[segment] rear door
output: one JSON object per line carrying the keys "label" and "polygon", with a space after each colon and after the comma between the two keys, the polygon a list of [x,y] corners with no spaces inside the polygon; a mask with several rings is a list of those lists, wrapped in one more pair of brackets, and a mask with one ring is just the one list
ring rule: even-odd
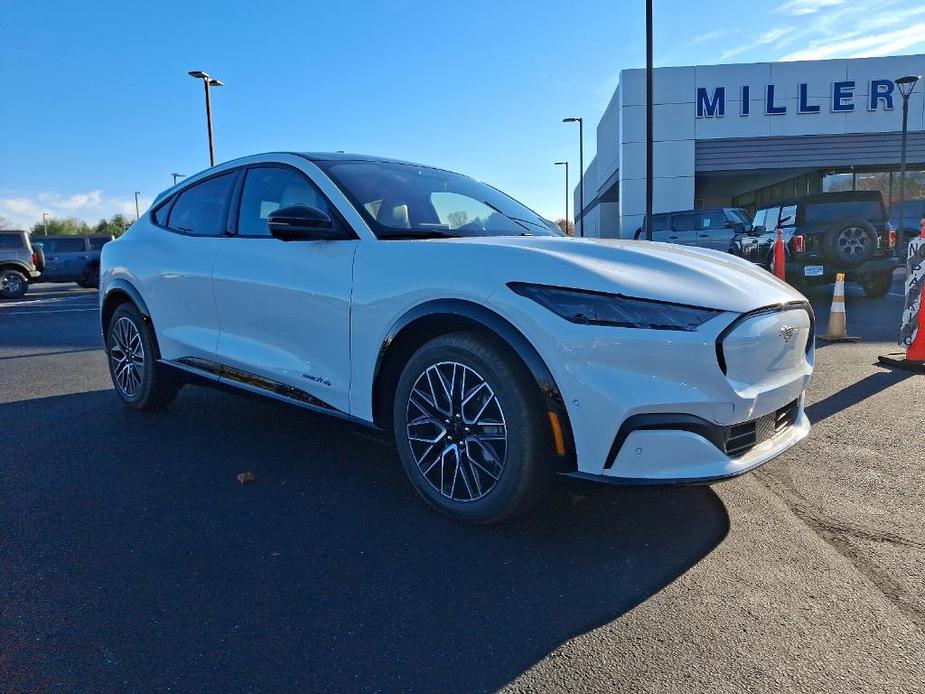
{"label": "rear door", "polygon": [[729,250],[735,232],[730,226],[723,210],[697,213],[696,245],[725,252]]}
{"label": "rear door", "polygon": [[81,278],[86,264],[89,258],[86,239],[82,237],[63,237],[56,240],[55,247],[59,266],[58,275],[60,280],[73,281]]}
{"label": "rear door", "polygon": [[[272,390],[313,405],[349,412],[350,352],[350,302],[355,251],[358,243],[328,200],[303,170],[284,164],[260,164],[248,168],[240,188],[236,233],[222,240],[213,275],[213,286],[222,330],[217,349],[219,362],[231,368],[226,377],[248,385]],[[282,241],[270,236],[267,217],[273,210],[293,205],[305,205],[325,210],[343,230],[344,240]]]}
{"label": "rear door", "polygon": [[42,272],[41,277],[41,281],[54,281],[58,280],[61,270],[60,262],[57,255],[55,243],[57,239],[52,239],[45,237],[35,237],[34,245],[41,245],[43,253],[45,257],[45,268]]}

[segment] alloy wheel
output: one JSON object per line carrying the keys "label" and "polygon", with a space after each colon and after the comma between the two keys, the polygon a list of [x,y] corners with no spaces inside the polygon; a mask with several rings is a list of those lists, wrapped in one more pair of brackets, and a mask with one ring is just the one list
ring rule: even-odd
{"label": "alloy wheel", "polygon": [[18,295],[22,288],[22,282],[19,276],[13,273],[0,276],[0,296],[7,297],[13,297]]}
{"label": "alloy wheel", "polygon": [[143,383],[144,363],[145,355],[141,335],[135,323],[125,316],[119,318],[113,326],[111,332],[109,357],[116,384],[126,397],[133,398],[137,396],[141,389]]}
{"label": "alloy wheel", "polygon": [[844,228],[839,235],[837,242],[839,248],[842,254],[848,258],[855,258],[864,254],[870,242],[869,236],[864,229],[854,226]]}
{"label": "alloy wheel", "polygon": [[406,409],[408,441],[418,469],[430,485],[444,497],[459,502],[470,502],[482,498],[496,486],[504,468],[508,442],[506,424],[501,404],[488,382],[474,369],[457,361],[434,363],[418,376],[410,393]]}

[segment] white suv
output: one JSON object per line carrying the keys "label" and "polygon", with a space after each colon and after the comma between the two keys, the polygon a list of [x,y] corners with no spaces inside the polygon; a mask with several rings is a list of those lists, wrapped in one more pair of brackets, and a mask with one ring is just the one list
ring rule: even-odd
{"label": "white suv", "polygon": [[741,474],[772,458],[808,435],[802,399],[814,361],[813,314],[804,297],[764,270],[726,253],[641,241],[574,239],[500,191],[471,178],[431,167],[372,157],[337,154],[276,153],[249,157],[214,167],[165,192],[126,234],[103,248],[100,298],[103,331],[115,390],[126,405],[140,410],[166,404],[187,380],[231,386],[376,427],[393,435],[405,472],[420,495],[435,508],[465,522],[497,522],[527,508],[556,474],[605,483],[705,483]]}

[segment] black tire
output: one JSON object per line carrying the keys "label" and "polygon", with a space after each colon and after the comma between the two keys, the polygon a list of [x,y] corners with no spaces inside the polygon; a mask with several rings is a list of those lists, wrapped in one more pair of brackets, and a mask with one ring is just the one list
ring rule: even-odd
{"label": "black tire", "polygon": [[892,285],[893,279],[893,270],[885,270],[865,277],[861,283],[866,296],[870,298],[877,298],[885,296],[889,291]]}
{"label": "black tire", "polygon": [[823,241],[823,248],[827,256],[832,262],[849,267],[857,267],[871,258],[877,247],[878,239],[877,231],[869,221],[861,218],[847,218],[836,223],[827,231]]}
{"label": "black tire", "polygon": [[7,299],[14,299],[22,297],[27,291],[29,287],[29,282],[25,275],[19,271],[14,269],[4,269],[0,271],[0,298]]}
{"label": "black tire", "polygon": [[[135,410],[155,409],[169,404],[175,397],[182,384],[157,363],[159,353],[152,328],[133,304],[124,303],[116,308],[107,326],[106,349],[110,373],[116,392],[125,405]],[[126,343],[131,347],[131,351],[125,349]],[[127,320],[131,327],[122,322]],[[120,377],[120,369],[125,369]]]}
{"label": "black tire", "polygon": [[[419,348],[406,364],[397,384],[393,409],[393,426],[396,443],[405,472],[418,494],[435,509],[459,521],[474,524],[498,523],[525,511],[542,496],[553,473],[551,437],[539,390],[522,364],[500,342],[477,333],[461,332],[436,337]],[[466,401],[462,398],[463,373],[467,374]],[[450,388],[439,385],[440,373],[444,374]],[[412,390],[423,407],[411,403]],[[418,439],[434,439],[434,444],[410,438],[415,433]],[[437,454],[424,452],[437,445]]]}
{"label": "black tire", "polygon": [[97,263],[86,268],[82,277],[77,283],[83,288],[99,288],[99,266]]}

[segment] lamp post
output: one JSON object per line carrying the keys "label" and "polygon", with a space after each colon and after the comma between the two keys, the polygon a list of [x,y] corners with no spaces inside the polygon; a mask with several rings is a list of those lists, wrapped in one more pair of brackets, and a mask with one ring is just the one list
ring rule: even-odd
{"label": "lamp post", "polygon": [[569,214],[569,198],[570,194],[569,187],[569,163],[566,161],[558,161],[553,163],[556,165],[564,165],[565,169],[565,210],[566,232],[567,233]]}
{"label": "lamp post", "polygon": [[135,191],[134,193],[136,213],[136,220],[138,220],[140,216],[139,201],[139,199],[140,191]]}
{"label": "lamp post", "polygon": [[48,236],[48,224],[47,226],[48,213],[43,211],[42,216],[43,220],[44,232],[45,236]]}
{"label": "lamp post", "polygon": [[576,221],[579,221],[579,227],[580,231],[579,236],[584,237],[583,228],[584,196],[583,190],[584,176],[585,172],[583,162],[583,119],[580,117],[568,117],[563,119],[563,123],[577,122],[579,127],[579,163],[580,167],[579,204],[579,208],[575,213]]}
{"label": "lamp post", "polygon": [[187,72],[191,77],[202,80],[204,85],[205,92],[206,114],[209,144],[210,166],[214,166],[215,162],[214,151],[214,143],[211,110],[211,103],[210,88],[224,86],[220,80],[212,78],[205,72],[197,70]]}
{"label": "lamp post", "polygon": [[173,172],[175,173],[170,173],[173,178],[173,184],[175,187],[179,178],[185,177],[185,174],[179,173]]}
{"label": "lamp post", "polygon": [[908,75],[894,80],[901,94],[902,98],[901,158],[900,181],[899,210],[897,237],[897,256],[901,250],[904,233],[904,207],[907,143],[908,117],[908,106],[909,98],[917,82],[922,76]]}

